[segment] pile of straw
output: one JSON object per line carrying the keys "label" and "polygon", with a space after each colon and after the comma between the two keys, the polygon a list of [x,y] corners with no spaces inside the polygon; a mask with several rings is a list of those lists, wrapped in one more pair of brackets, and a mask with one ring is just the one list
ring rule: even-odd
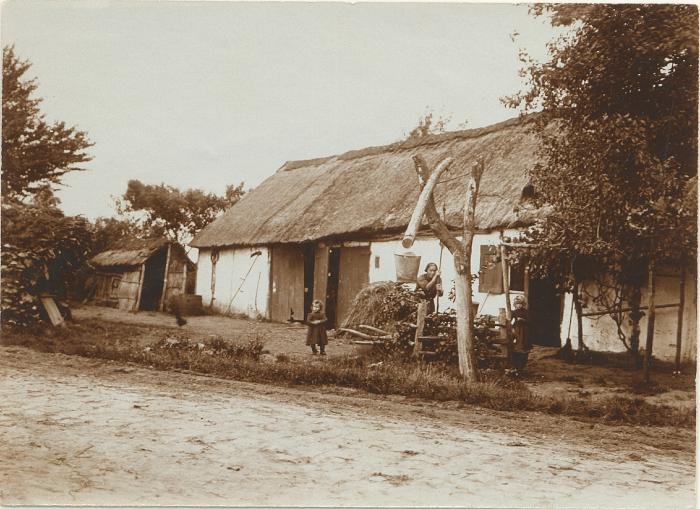
{"label": "pile of straw", "polygon": [[420,299],[406,285],[390,281],[384,281],[371,284],[358,293],[353,301],[350,311],[341,327],[356,329],[362,324],[379,328],[391,333],[395,331],[397,323],[409,319],[416,311],[416,306]]}

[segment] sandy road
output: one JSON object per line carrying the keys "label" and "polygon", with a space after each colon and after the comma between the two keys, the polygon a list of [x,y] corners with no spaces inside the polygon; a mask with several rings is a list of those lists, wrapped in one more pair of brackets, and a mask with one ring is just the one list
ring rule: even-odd
{"label": "sandy road", "polygon": [[167,373],[102,361],[39,353],[25,349],[2,347],[0,351],[0,487],[2,504],[237,505],[438,505],[530,507],[694,507],[694,433],[690,430],[615,428],[532,414],[524,417],[467,408],[450,408],[391,399],[335,395],[241,383],[179,373]]}

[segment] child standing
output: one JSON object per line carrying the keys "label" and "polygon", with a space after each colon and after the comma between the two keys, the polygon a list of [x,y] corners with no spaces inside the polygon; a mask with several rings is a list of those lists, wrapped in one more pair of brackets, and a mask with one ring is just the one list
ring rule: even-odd
{"label": "child standing", "polygon": [[318,345],[321,355],[326,355],[325,346],[328,342],[326,330],[326,325],[327,319],[323,311],[323,303],[319,300],[314,300],[312,304],[311,311],[307,317],[306,321],[308,326],[306,344],[310,346],[314,355],[318,353],[316,346]]}

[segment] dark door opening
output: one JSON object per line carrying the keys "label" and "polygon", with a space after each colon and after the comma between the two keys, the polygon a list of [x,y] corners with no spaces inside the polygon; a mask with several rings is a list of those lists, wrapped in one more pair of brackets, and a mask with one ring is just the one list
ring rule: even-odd
{"label": "dark door opening", "polygon": [[560,332],[561,302],[561,297],[557,292],[554,282],[550,279],[530,279],[528,293],[528,312],[531,341],[537,345],[557,347],[561,345]]}
{"label": "dark door opening", "polygon": [[340,264],[340,247],[329,248],[328,255],[328,274],[326,296],[326,304],[327,328],[335,328],[337,319],[337,307],[339,280]]}
{"label": "dark door opening", "polygon": [[315,252],[314,245],[306,245],[303,247],[304,267],[304,311],[303,316],[305,317],[310,311],[312,303],[314,299],[314,281],[315,259]]}
{"label": "dark door opening", "polygon": [[158,309],[163,290],[164,280],[166,267],[165,267],[167,255],[167,247],[158,251],[146,261],[144,268],[144,273],[139,310],[150,311],[154,311]]}

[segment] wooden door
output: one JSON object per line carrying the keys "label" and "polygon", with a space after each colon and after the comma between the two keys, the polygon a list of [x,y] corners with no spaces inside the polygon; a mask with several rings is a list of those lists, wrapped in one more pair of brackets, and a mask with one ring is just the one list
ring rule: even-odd
{"label": "wooden door", "polygon": [[271,250],[271,283],[270,316],[271,320],[281,322],[288,320],[292,311],[295,319],[303,319],[305,315],[304,304],[304,253],[298,246],[274,246]]}
{"label": "wooden door", "polygon": [[549,279],[531,279],[529,283],[528,300],[528,316],[530,340],[533,344],[545,346],[561,346],[560,331],[561,305],[561,298],[557,293],[554,283]]}
{"label": "wooden door", "polygon": [[369,269],[370,249],[367,245],[362,247],[340,247],[339,273],[336,312],[336,325],[340,326],[348,314],[353,301],[355,297],[369,282]]}
{"label": "wooden door", "polygon": [[340,247],[334,247],[327,250],[328,259],[327,262],[327,280],[325,296],[327,324],[328,329],[341,325],[337,318],[338,291],[339,285],[340,257]]}

